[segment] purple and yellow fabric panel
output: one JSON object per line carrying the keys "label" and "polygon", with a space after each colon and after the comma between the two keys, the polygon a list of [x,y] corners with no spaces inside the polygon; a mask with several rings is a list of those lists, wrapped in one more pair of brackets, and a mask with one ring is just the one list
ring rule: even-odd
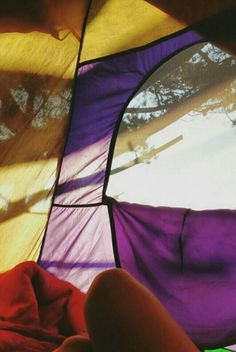
{"label": "purple and yellow fabric panel", "polygon": [[[152,74],[177,54],[201,42],[211,42],[235,53],[235,38],[236,34],[234,1],[216,1],[210,6],[201,1],[197,5],[192,1],[184,1],[178,9],[174,1],[105,0],[75,2],[71,0],[62,8],[51,8],[54,26],[40,14],[40,0],[27,28],[20,23],[9,30],[4,19],[0,36],[1,52],[1,115],[0,130],[1,146],[0,192],[1,230],[0,245],[1,251],[0,270],[4,271],[18,263],[29,259],[38,260],[41,266],[54,275],[70,282],[86,292],[94,278],[100,272],[116,266],[124,268],[157,295],[170,312],[200,348],[219,348],[236,343],[235,334],[236,280],[235,263],[236,229],[235,210],[193,210],[186,208],[155,206],[118,201],[107,191],[117,137],[122,119],[128,105],[142,86]],[[73,78],[82,36],[82,49],[73,88]]]}
{"label": "purple and yellow fabric panel", "polygon": [[[93,279],[99,272],[114,266],[120,266],[126,269],[160,298],[162,302],[200,348],[216,348],[234,344],[235,340],[236,275],[234,250],[236,243],[235,231],[236,227],[235,210],[206,210],[196,211],[182,208],[158,207],[117,201],[107,195],[107,190],[115,144],[120,123],[126,108],[135,94],[153,72],[177,53],[197,43],[207,41],[220,43],[235,41],[236,29],[234,22],[236,10],[232,9],[174,33],[144,46],[118,54],[94,59],[95,53],[88,54],[90,50],[86,40],[91,33],[88,28],[82,57],[90,60],[80,63],[78,70],[74,100],[72,118],[57,187],[43,247],[39,262],[46,269],[58,277],[68,280],[86,292]],[[116,1],[104,5],[104,8],[96,8],[97,22],[103,10],[104,20],[106,11],[117,8]],[[227,306],[221,302],[229,302]]]}

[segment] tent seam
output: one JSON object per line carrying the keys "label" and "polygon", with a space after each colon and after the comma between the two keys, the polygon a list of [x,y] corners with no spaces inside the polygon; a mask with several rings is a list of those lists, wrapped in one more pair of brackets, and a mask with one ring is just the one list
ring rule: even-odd
{"label": "tent seam", "polygon": [[183,234],[184,228],[186,223],[188,214],[190,213],[190,209],[186,209],[186,210],[183,216],[183,219],[179,235],[178,240],[179,249],[180,257],[181,272],[183,273],[184,271],[184,251]]}

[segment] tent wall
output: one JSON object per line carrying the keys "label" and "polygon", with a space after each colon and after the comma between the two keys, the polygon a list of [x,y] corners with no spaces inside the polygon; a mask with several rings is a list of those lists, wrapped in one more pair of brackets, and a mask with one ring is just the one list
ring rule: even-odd
{"label": "tent wall", "polygon": [[196,2],[193,0],[187,0],[181,1],[181,5],[174,0],[163,1],[161,0],[152,0],[148,1],[142,0],[97,0],[92,2],[88,23],[86,29],[85,37],[81,59],[81,62],[92,59],[101,57],[144,45],[175,32],[203,19],[227,9],[235,5],[235,0],[230,0],[223,1],[217,0],[207,3],[203,0]]}
{"label": "tent wall", "polygon": [[[192,213],[190,221],[186,215],[190,211],[182,209],[163,210],[146,206],[117,204],[106,196],[106,190],[118,127],[126,107],[134,95],[146,80],[161,64],[180,51],[200,41],[214,41],[231,40],[235,38],[236,30],[234,23],[235,9],[188,28],[182,30],[143,47],[118,54],[92,60],[79,64],[72,118],[52,211],[40,261],[41,265],[56,276],[70,280],[85,291],[96,274],[113,265],[116,258],[116,265],[124,267],[156,294],[163,291],[162,299],[166,306],[199,346],[204,347],[212,347],[234,343],[234,312],[231,308],[221,314],[219,309],[215,309],[221,296],[231,293],[231,306],[235,305],[233,282],[235,278],[235,270],[229,270],[226,281],[221,282],[221,273],[215,263],[219,258],[218,253],[213,248],[216,258],[211,252],[213,245],[219,245],[227,235],[227,247],[230,251],[235,223],[235,212],[231,211],[220,212]],[[205,258],[210,257],[206,267],[198,262],[191,267],[195,238],[189,235],[188,231],[199,235],[200,246],[206,249]],[[181,248],[180,238],[183,230],[191,248],[190,258],[187,262],[187,274],[190,278],[190,286],[184,287],[183,283],[189,281],[183,275],[181,261],[185,256],[185,244]],[[199,307],[196,298],[188,304],[189,295],[196,281],[196,272],[199,279],[196,294],[200,299]],[[224,263],[225,270],[235,263],[231,251]],[[211,237],[214,232],[214,238],[209,246],[203,247],[207,232]],[[201,311],[209,306],[209,321],[204,320]],[[208,302],[201,301],[201,292],[206,288]],[[223,291],[212,292],[217,282]],[[182,289],[187,295],[179,298],[177,291],[182,295]],[[96,238],[96,243],[91,244],[90,238]],[[184,227],[185,221],[189,224],[190,230]],[[95,268],[87,276],[87,269]],[[196,221],[201,230],[196,232]],[[159,228],[159,222],[168,229]],[[163,274],[162,269],[167,271],[170,276]],[[175,274],[181,277],[180,281],[176,280]],[[191,315],[199,318],[191,321]],[[224,231],[219,230],[219,221]],[[55,249],[66,247],[65,251]],[[207,303],[214,302],[214,308]],[[206,238],[206,243],[210,242],[210,238]],[[171,288],[167,288],[169,279]],[[203,274],[205,269],[207,278]],[[91,222],[87,221],[90,215]]]}
{"label": "tent wall", "polygon": [[[28,259],[37,260],[41,246],[53,194],[58,164],[61,156],[65,138],[65,132],[68,122],[74,73],[78,55],[82,25],[89,1],[81,1],[77,2],[67,1],[67,10],[77,12],[74,25],[75,34],[70,33],[64,40],[57,40],[43,25],[37,29],[36,23],[34,28],[22,26],[17,16],[13,21],[8,18],[2,7],[7,7],[7,2],[1,2],[0,25],[0,75],[1,79],[0,88],[0,212],[0,246],[1,250],[0,263],[0,270],[5,271],[18,263]],[[32,1],[29,6],[29,22],[31,23],[33,14],[40,17],[43,13],[34,13],[34,4],[40,4],[40,1]],[[60,35],[64,37],[71,29],[64,29]],[[28,17],[25,11],[24,18]],[[27,4],[27,0],[21,7]],[[73,6],[69,9],[69,4]]]}
{"label": "tent wall", "polygon": [[[0,264],[3,271],[22,261],[29,259],[37,260],[40,251],[40,264],[51,273],[74,284],[86,291],[94,277],[103,270],[121,265],[154,291],[151,281],[153,272],[151,267],[139,264],[143,260],[147,263],[151,257],[156,259],[156,253],[149,253],[149,249],[138,258],[142,230],[137,242],[135,236],[153,213],[155,218],[162,218],[162,209],[123,204],[119,205],[105,195],[116,138],[120,121],[127,105],[139,88],[156,68],[177,52],[199,41],[208,40],[219,42],[235,38],[235,10],[229,11],[226,17],[217,24],[210,19],[190,29],[187,27],[231,7],[234,1],[215,1],[213,6],[205,6],[204,1],[200,2],[196,10],[194,1],[184,1],[178,10],[170,0],[167,5],[161,1],[118,0],[92,1],[84,39],[74,96],[69,134],[65,133],[69,113],[68,108],[71,96],[68,92],[71,88],[79,45],[77,36],[70,35],[61,42],[50,37],[48,33],[31,32],[27,34],[2,34],[2,47],[5,52],[2,63],[3,73],[3,87],[8,87],[9,93],[3,101],[9,105],[8,114],[4,113],[1,127],[2,141],[0,184],[2,221],[0,243],[2,255]],[[200,335],[196,320],[189,324],[189,316],[177,309],[171,312],[200,346],[212,346],[233,342],[233,310],[227,308],[226,315],[214,320],[214,333]],[[183,261],[184,252],[180,247],[179,234],[183,230],[187,211],[171,209],[171,217],[179,223],[175,231],[163,230],[170,253],[163,247],[167,257],[174,254]],[[210,220],[215,217],[227,223],[216,237],[219,244],[235,220],[234,212],[226,211],[226,213],[208,213],[204,231],[199,234],[204,237]],[[81,32],[81,26],[88,4],[86,0],[80,9],[81,19],[77,34]],[[67,104],[56,113],[56,102],[65,98]],[[62,164],[58,163],[66,137],[67,141]],[[163,235],[153,241],[158,248],[162,246]],[[52,200],[57,171],[59,175],[55,196]],[[52,207],[45,237],[44,232],[51,203]],[[199,215],[193,212],[190,221],[191,225]],[[151,233],[157,233],[159,224],[155,225]],[[225,324],[230,321],[227,331],[222,328]],[[234,258],[230,251],[229,259],[233,264]],[[167,295],[167,302],[172,294],[171,288]],[[228,276],[234,281],[234,271]],[[231,306],[235,302],[231,291]],[[133,216],[137,218],[134,225],[131,220]],[[229,291],[232,287],[226,286],[222,288]],[[204,330],[211,327],[208,321]],[[35,93],[30,98],[29,91]],[[163,283],[158,282],[164,291]],[[31,111],[26,110],[29,103]],[[220,329],[215,332],[216,324]],[[141,214],[135,215],[141,208]],[[152,225],[151,219],[147,224]]]}

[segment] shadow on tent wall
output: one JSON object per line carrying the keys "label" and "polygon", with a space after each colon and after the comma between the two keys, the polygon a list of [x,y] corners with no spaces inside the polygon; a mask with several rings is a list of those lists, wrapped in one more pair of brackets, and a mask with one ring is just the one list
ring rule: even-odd
{"label": "shadow on tent wall", "polygon": [[214,0],[214,6],[212,2],[207,2],[203,0],[199,0],[197,3],[193,0],[185,0],[181,2],[181,6],[179,6],[179,3],[174,0],[145,0],[165,12],[188,25],[195,23],[204,19],[212,15],[216,14],[236,5],[234,0],[226,0],[223,2],[219,0]]}
{"label": "shadow on tent wall", "polygon": [[[41,201],[43,201],[49,196],[49,192],[44,190],[43,191],[36,192],[38,193],[32,195],[29,201],[27,203],[25,198],[21,198],[20,200],[14,202],[10,202],[8,205],[8,211],[0,211],[0,221],[1,223],[9,220],[21,215],[21,214],[26,213],[34,213],[30,211],[30,208],[36,204]],[[41,213],[36,213],[39,214]]]}
{"label": "shadow on tent wall", "polygon": [[[4,222],[25,213],[29,212],[33,213],[35,204],[40,204],[50,197],[55,181],[55,171],[58,157],[61,155],[64,143],[65,130],[68,123],[68,117],[71,103],[72,87],[72,80],[46,75],[42,76],[23,72],[11,72],[1,71],[0,76],[0,161],[1,166],[0,191],[0,222]],[[17,190],[17,199],[11,199],[10,195],[9,184]],[[47,209],[47,205],[39,209],[37,213],[43,212]],[[51,176],[52,182],[47,183]]]}
{"label": "shadow on tent wall", "polygon": [[[22,33],[26,33],[34,31],[38,31],[52,35],[56,39],[62,40],[71,32],[80,42],[80,35],[75,28],[81,27],[82,25],[84,13],[84,8],[86,5],[86,1],[66,0],[26,0],[22,1],[14,0],[0,0],[0,33],[18,32]],[[61,30],[66,30],[66,33],[61,34]]]}
{"label": "shadow on tent wall", "polygon": [[79,262],[73,263],[75,262],[63,262],[63,259],[60,263],[60,261],[47,261],[42,260],[41,262],[40,260],[40,265],[44,267],[43,268],[49,268],[55,267],[53,268],[58,268],[66,270],[76,268],[92,269],[93,268],[114,268],[114,262],[88,262],[90,261]]}
{"label": "shadow on tent wall", "polygon": [[[221,12],[226,11],[232,8],[236,5],[234,0],[229,0],[223,1],[219,0],[215,0],[214,4],[211,2],[207,2],[203,0],[199,0],[197,3],[193,0],[185,0],[181,2],[181,6],[179,6],[179,3],[174,0],[145,0],[154,6],[170,15],[180,21],[186,24],[186,26],[191,25]],[[231,41],[229,37],[229,41],[224,40],[223,42],[219,41],[215,42],[215,44],[220,46],[232,54],[236,55],[236,47],[235,40]],[[205,34],[204,31],[203,29],[203,34]]]}
{"label": "shadow on tent wall", "polygon": [[[73,80],[79,45],[81,29],[89,0],[26,0],[22,1],[14,0],[0,0],[0,37],[1,41],[0,86],[0,159],[1,170],[0,177],[0,222],[6,223],[10,219],[18,217],[22,214],[34,213],[44,215],[48,212],[53,189],[58,161],[61,155],[65,139],[65,130],[68,124],[72,93]],[[66,38],[67,33],[73,33]],[[61,44],[60,39],[65,39]]]}
{"label": "shadow on tent wall", "polygon": [[[45,160],[50,158],[57,157],[61,150],[60,141],[64,134],[64,130],[70,107],[72,91],[72,80],[46,75],[42,76],[23,72],[0,72],[0,134],[1,166],[4,166],[40,160]],[[14,151],[17,145],[18,154]]]}

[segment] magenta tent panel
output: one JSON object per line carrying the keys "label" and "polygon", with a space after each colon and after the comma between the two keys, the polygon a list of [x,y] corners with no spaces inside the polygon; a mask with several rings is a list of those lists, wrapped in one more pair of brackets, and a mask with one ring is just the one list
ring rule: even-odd
{"label": "magenta tent panel", "polygon": [[198,346],[206,348],[223,346],[235,343],[236,295],[236,258],[235,254],[236,242],[236,211],[224,210],[195,211],[177,208],[154,207],[135,204],[113,202],[113,213],[117,245],[121,265],[155,294],[161,301]]}

